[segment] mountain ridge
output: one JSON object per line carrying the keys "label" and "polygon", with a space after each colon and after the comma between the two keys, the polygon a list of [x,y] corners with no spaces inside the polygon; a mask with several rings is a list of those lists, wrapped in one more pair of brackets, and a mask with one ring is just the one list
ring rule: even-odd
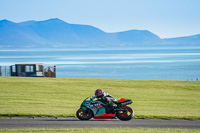
{"label": "mountain ridge", "polygon": [[121,47],[128,47],[159,46],[175,46],[190,45],[195,46],[200,45],[200,34],[195,35],[191,36],[172,38],[168,38],[162,39],[155,34],[147,30],[131,30],[119,32],[109,33],[105,32],[98,28],[88,25],[75,24],[71,24],[57,18],[47,19],[49,20],[39,21],[34,21],[34,20],[17,23],[5,19],[0,21],[0,48],[60,48],[64,48],[62,47],[69,48],[98,48]]}

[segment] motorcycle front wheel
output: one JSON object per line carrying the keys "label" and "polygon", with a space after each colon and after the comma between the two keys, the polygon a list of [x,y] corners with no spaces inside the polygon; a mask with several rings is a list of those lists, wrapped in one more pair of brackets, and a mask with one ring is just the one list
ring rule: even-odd
{"label": "motorcycle front wheel", "polygon": [[117,111],[116,115],[119,119],[124,121],[131,120],[133,118],[134,114],[134,110],[131,110],[133,109],[127,106],[126,106],[122,108],[126,111],[119,110],[121,111]]}
{"label": "motorcycle front wheel", "polygon": [[93,114],[91,110],[85,110],[81,108],[78,110],[77,109],[76,115],[78,119],[83,120],[88,120],[92,118]]}

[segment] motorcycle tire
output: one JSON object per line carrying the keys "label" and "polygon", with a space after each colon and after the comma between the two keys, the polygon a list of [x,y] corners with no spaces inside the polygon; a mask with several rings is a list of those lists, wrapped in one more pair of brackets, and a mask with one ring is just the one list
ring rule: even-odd
{"label": "motorcycle tire", "polygon": [[[117,110],[116,115],[120,120],[127,121],[132,119],[134,115],[134,110],[131,110],[133,109],[127,106],[124,106],[126,107],[122,107],[126,110],[126,112],[122,111],[118,111]],[[128,114],[129,113],[131,114]]]}
{"label": "motorcycle tire", "polygon": [[88,120],[92,118],[93,116],[93,114],[91,110],[89,110],[85,111],[84,109],[80,108],[81,109],[77,110],[76,115],[78,119],[83,120]]}

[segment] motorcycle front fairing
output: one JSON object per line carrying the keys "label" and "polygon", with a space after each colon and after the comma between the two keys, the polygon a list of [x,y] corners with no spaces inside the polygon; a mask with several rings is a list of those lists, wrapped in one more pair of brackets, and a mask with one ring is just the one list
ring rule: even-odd
{"label": "motorcycle front fairing", "polygon": [[107,119],[111,118],[115,116],[115,114],[106,114],[106,110],[104,106],[103,105],[105,104],[98,100],[95,101],[89,100],[89,97],[87,98],[82,102],[81,107],[82,108],[85,110],[89,109],[92,110],[93,114],[95,119]]}

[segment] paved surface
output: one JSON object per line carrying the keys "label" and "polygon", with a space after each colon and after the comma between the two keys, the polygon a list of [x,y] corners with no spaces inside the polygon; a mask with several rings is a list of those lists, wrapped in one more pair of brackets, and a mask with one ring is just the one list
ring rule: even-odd
{"label": "paved surface", "polygon": [[127,127],[130,128],[136,128],[140,127],[147,128],[190,128],[188,129],[200,128],[200,120],[183,120],[173,119],[169,120],[161,119],[133,119],[129,121],[122,121],[117,119],[107,120],[98,120],[92,119],[88,121],[81,121],[76,118],[27,118],[12,118],[10,119],[0,119],[0,129],[15,128],[123,128]]}

